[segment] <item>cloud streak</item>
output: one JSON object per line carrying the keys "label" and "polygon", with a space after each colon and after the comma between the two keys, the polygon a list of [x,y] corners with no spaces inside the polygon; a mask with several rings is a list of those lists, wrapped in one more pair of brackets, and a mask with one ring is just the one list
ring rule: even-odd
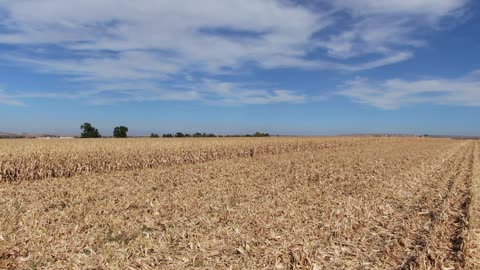
{"label": "cloud streak", "polygon": [[405,106],[417,104],[431,104],[461,106],[480,106],[480,74],[477,70],[467,75],[458,78],[450,79],[439,78],[435,79],[413,80],[393,79],[381,81],[372,81],[365,78],[359,78],[346,82],[337,93],[341,95],[349,98],[356,102],[387,110],[396,109]]}
{"label": "cloud streak", "polygon": [[17,101],[14,97],[10,97],[12,96],[6,94],[4,90],[0,89],[0,104],[8,105],[13,106],[23,106],[24,104],[24,103],[18,100]]}
{"label": "cloud streak", "polygon": [[370,15],[374,14],[403,15],[407,14],[410,15],[426,16],[434,19],[454,13],[459,11],[467,4],[468,0],[386,0],[382,1],[372,0],[337,0],[333,3],[339,8],[343,8],[351,11],[357,16]]}
{"label": "cloud streak", "polygon": [[61,99],[84,100],[93,105],[102,105],[127,102],[181,101],[197,101],[209,104],[222,105],[256,105],[280,103],[301,103],[306,102],[307,96],[296,91],[281,89],[273,89],[252,87],[251,85],[213,80],[204,80],[179,84],[159,85],[154,83],[144,82],[107,82],[96,85],[94,89],[64,92],[52,91],[39,91],[35,92],[27,91],[19,91],[8,95],[0,89],[0,103],[8,105],[25,105],[18,100],[38,99]]}

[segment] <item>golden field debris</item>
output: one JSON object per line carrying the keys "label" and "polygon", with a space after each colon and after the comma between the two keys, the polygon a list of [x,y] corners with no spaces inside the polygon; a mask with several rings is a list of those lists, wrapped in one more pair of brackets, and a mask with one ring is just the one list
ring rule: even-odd
{"label": "golden field debris", "polygon": [[[378,138],[332,137],[328,138],[250,138],[167,140],[130,139],[119,140],[19,141],[0,142],[3,168],[17,166],[18,176],[0,182],[0,269],[479,269],[480,203],[479,199],[480,145],[477,141],[421,138]],[[27,174],[33,170],[64,170],[64,175]],[[88,172],[73,170],[75,161],[90,168]]]}
{"label": "golden field debris", "polygon": [[[17,140],[0,140],[0,181],[38,180],[43,178],[70,177],[76,175],[87,175],[91,173],[119,171],[138,169],[153,168],[170,165],[190,163],[197,163],[220,159],[229,159],[241,157],[251,157],[266,154],[276,154],[317,149],[339,145],[339,139],[331,137],[320,141],[312,138],[299,139],[295,138],[257,138],[253,139],[239,138],[205,139],[194,138],[190,139],[152,139],[148,138],[130,139],[88,139],[39,141],[35,139]],[[350,141],[354,144],[359,139]]]}

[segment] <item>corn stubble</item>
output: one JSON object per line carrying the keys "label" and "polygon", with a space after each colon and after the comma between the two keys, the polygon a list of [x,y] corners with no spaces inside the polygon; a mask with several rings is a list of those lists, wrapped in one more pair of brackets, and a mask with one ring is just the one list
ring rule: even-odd
{"label": "corn stubble", "polygon": [[400,138],[269,138],[262,139],[134,140],[14,141],[0,141],[3,180],[0,184],[0,269],[285,269],[480,269],[480,142],[443,139]]}
{"label": "corn stubble", "polygon": [[[292,138],[278,138],[249,140],[241,138],[207,139],[97,139],[41,141],[37,140],[6,140],[0,141],[0,182],[5,181],[9,182],[73,176],[78,175],[88,175],[92,173],[122,171],[137,169],[155,168],[170,165],[198,163],[221,159],[229,159],[241,157],[251,157],[264,154],[276,154],[333,147],[339,144],[339,140],[335,138],[326,138],[320,141],[312,138],[299,140]],[[350,142],[356,144],[357,139]]]}

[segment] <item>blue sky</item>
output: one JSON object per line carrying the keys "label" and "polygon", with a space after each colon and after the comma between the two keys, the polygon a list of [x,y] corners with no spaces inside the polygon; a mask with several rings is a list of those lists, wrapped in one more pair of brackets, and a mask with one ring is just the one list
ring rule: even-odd
{"label": "blue sky", "polygon": [[99,128],[102,134],[109,136],[116,125],[128,126],[132,135],[174,132],[250,133],[259,130],[275,134],[310,135],[324,135],[358,133],[395,133],[480,135],[480,3],[472,0],[311,0],[204,0],[164,1],[142,0],[135,1],[119,0],[0,0],[0,131],[77,134],[82,123],[87,121]]}

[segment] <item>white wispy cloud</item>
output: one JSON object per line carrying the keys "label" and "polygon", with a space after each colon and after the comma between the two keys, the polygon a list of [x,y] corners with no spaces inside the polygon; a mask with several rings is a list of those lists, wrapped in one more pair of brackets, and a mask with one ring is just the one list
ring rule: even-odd
{"label": "white wispy cloud", "polygon": [[347,9],[351,11],[356,15],[386,14],[393,15],[397,14],[406,15],[404,14],[427,16],[436,19],[442,16],[448,15],[457,12],[464,7],[468,0],[385,0],[381,1],[375,0],[335,0],[334,3],[337,7]]}
{"label": "white wispy cloud", "polygon": [[[381,17],[372,17],[361,19],[350,28],[345,31],[330,37],[324,41],[319,41],[319,44],[325,48],[329,56],[340,59],[347,59],[364,55],[373,54],[382,55],[389,57],[407,49],[424,46],[425,42],[411,36],[415,31],[413,24],[408,20],[403,18],[397,19],[387,18]],[[398,63],[404,59],[397,61]]]}
{"label": "white wispy cloud", "polygon": [[277,89],[269,90],[254,88],[237,83],[223,82],[212,80],[206,80],[200,87],[201,91],[204,93],[207,100],[231,104],[260,104],[283,103],[302,103],[306,101],[306,96],[297,92],[283,89]]}
{"label": "white wispy cloud", "polygon": [[[346,12],[351,15],[343,28],[337,33],[319,41],[319,45],[326,49],[329,56],[339,59],[348,59],[365,55],[375,55],[379,57],[395,59],[391,56],[407,53],[413,56],[412,50],[419,47],[427,46],[428,42],[419,37],[418,32],[425,29],[434,28],[445,18],[456,18],[462,15],[469,0],[387,0],[383,1],[369,0],[339,0],[332,3],[335,8]],[[384,65],[403,61],[409,58],[402,57],[394,61],[387,61]],[[362,69],[369,69],[369,65],[365,64]]]}
{"label": "white wispy cloud", "polygon": [[250,105],[282,103],[302,103],[306,101],[306,95],[295,91],[273,88],[259,87],[238,83],[213,80],[205,80],[201,81],[193,81],[181,84],[176,84],[160,85],[156,83],[130,81],[132,82],[105,82],[97,84],[94,88],[88,90],[66,91],[19,91],[7,95],[0,90],[0,103],[10,105],[24,105],[18,100],[33,99],[68,99],[77,100],[82,99],[93,105],[101,105],[126,102],[163,101],[200,101],[205,103],[221,105],[227,104],[232,105]]}
{"label": "white wispy cloud", "polygon": [[6,94],[5,91],[0,88],[0,104],[15,106],[23,106],[24,104],[24,103],[18,100],[11,96]]}
{"label": "white wispy cloud", "polygon": [[459,78],[447,79],[443,78],[416,80],[393,79],[381,81],[372,81],[365,78],[359,78],[346,82],[344,86],[337,93],[350,98],[354,101],[384,109],[396,109],[402,106],[417,104],[433,104],[463,106],[480,106],[480,73],[475,71]]}
{"label": "white wispy cloud", "polygon": [[[118,97],[109,96],[110,100],[204,100],[210,98],[230,103],[302,102],[309,98],[303,94],[290,90],[256,90],[233,84],[225,96],[213,95],[219,86],[197,81],[189,91],[171,85],[166,87],[164,83],[179,77],[185,78],[195,74],[208,78],[215,75],[248,70],[251,65],[263,69],[289,68],[302,69],[329,69],[353,72],[401,62],[414,57],[414,49],[429,44],[417,35],[418,31],[433,27],[443,18],[457,16],[467,4],[468,0],[393,0],[385,1],[363,0],[327,0],[322,8],[313,8],[287,0],[205,0],[159,1],[147,0],[81,0],[2,0],[0,7],[0,44],[14,45],[16,49],[0,55],[1,60],[33,68],[37,72],[63,75],[69,79],[89,84],[89,94],[99,102],[101,93],[93,93],[106,85],[110,85],[109,93],[118,92]],[[140,90],[132,90],[132,84],[151,86]],[[51,97],[53,93],[48,92],[44,97]],[[105,89],[102,94],[108,95]]]}
{"label": "white wispy cloud", "polygon": [[[214,72],[226,67],[231,68],[248,61],[260,62],[264,59],[280,56],[298,59],[305,54],[311,35],[331,23],[331,19],[312,13],[307,9],[270,0],[261,1],[249,0],[222,1],[218,0],[196,1],[153,1],[149,0],[129,1],[95,1],[91,0],[79,1],[57,1],[53,0],[37,1],[7,1],[4,6],[9,16],[3,21],[10,33],[0,34],[0,43],[16,44],[57,45],[83,59],[72,64],[70,59],[45,62],[49,69],[52,65],[59,66],[66,72],[84,72],[83,68],[96,72],[92,68],[97,62],[101,66],[119,64],[135,76],[137,67],[124,64],[131,61],[130,51],[141,51],[145,56],[138,61],[143,64],[148,58],[167,65],[175,58],[173,66],[168,65],[169,72],[171,68],[186,69],[197,69]],[[84,59],[80,53],[101,51],[102,49],[121,53],[97,57]],[[153,71],[159,73],[163,70],[151,69],[147,62],[142,71]],[[58,61],[68,61],[62,67]]]}
{"label": "white wispy cloud", "polygon": [[179,71],[179,67],[173,59],[169,59],[161,58],[154,54],[138,51],[127,51],[120,52],[114,56],[108,56],[102,55],[94,57],[90,55],[82,58],[72,59],[50,59],[13,55],[7,55],[2,58],[17,63],[31,65],[41,72],[68,75],[74,76],[76,80],[96,81],[117,80],[162,79]]}

